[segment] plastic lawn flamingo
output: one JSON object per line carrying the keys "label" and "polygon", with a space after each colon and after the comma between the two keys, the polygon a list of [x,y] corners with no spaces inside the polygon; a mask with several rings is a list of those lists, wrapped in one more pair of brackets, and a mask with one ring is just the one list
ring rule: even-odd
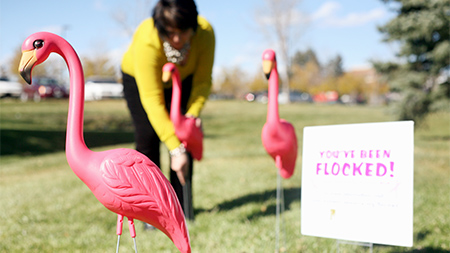
{"label": "plastic lawn flamingo", "polygon": [[[169,82],[172,78],[172,96],[170,112],[170,118],[174,126],[176,135],[183,144],[188,152],[191,154],[194,159],[201,160],[203,151],[203,132],[201,128],[201,122],[199,118],[187,117],[181,113],[181,98],[182,90],[179,72],[175,64],[171,63],[166,63],[163,67],[163,71],[162,82]],[[186,178],[183,188],[184,211],[186,219],[193,220],[194,218],[194,212],[191,203],[192,198],[191,193],[192,192],[190,179]]]}
{"label": "plastic lawn flamingo", "polygon": [[117,247],[118,252],[123,218],[127,216],[131,235],[134,240],[136,252],[135,230],[133,220],[137,219],[151,224],[166,234],[181,252],[191,252],[189,236],[182,210],[175,193],[170,184],[157,166],[144,155],[132,149],[117,149],[100,152],[94,152],[88,149],[83,139],[84,89],[84,78],[81,63],[75,51],[69,43],[62,38],[54,34],[45,32],[40,32],[31,35],[24,42],[22,46],[23,55],[20,63],[19,70],[26,81],[31,84],[31,74],[33,67],[45,61],[52,52],[60,54],[66,62],[70,73],[70,92],[66,142],[66,156],[69,164],[73,171],[88,187],[99,201],[108,209],[118,214],[117,231],[118,238]]}
{"label": "plastic lawn flamingo", "polygon": [[187,117],[181,113],[180,107],[181,103],[181,83],[178,68],[172,63],[166,63],[163,67],[163,82],[167,82],[172,78],[173,86],[172,97],[170,114],[170,118],[174,126],[176,135],[186,148],[191,154],[194,159],[198,160],[202,160],[203,144],[203,133],[199,123],[200,118],[195,118]]}
{"label": "plastic lawn flamingo", "polygon": [[276,166],[279,170],[280,175],[285,179],[289,178],[293,175],[297,156],[298,145],[294,127],[287,121],[279,118],[278,105],[278,75],[276,58],[274,50],[269,49],[263,52],[263,69],[268,79],[268,84],[269,88],[268,93],[268,108],[267,119],[262,131],[262,139],[263,145],[271,157],[275,160]]}
{"label": "plastic lawn flamingo", "polygon": [[269,89],[268,90],[268,106],[267,119],[262,131],[262,139],[263,145],[270,156],[275,160],[276,166],[278,168],[277,185],[276,225],[276,253],[279,249],[279,243],[280,217],[282,212],[284,212],[284,196],[281,181],[281,177],[288,179],[293,175],[297,156],[298,145],[294,127],[290,123],[283,119],[280,119],[278,109],[278,75],[275,51],[268,49],[263,52],[263,70],[268,80]]}

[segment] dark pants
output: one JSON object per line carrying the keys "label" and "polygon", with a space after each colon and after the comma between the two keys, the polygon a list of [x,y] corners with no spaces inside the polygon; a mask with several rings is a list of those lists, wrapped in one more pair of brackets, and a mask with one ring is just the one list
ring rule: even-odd
{"label": "dark pants", "polygon": [[[133,122],[135,130],[135,136],[136,150],[144,154],[160,168],[160,140],[153,128],[142,105],[139,94],[135,78],[122,72],[123,78],[124,94]],[[185,113],[192,87],[192,76],[189,76],[182,81],[181,113]],[[176,193],[179,201],[186,215],[185,205],[183,195],[183,188],[175,172],[171,168],[170,173],[170,182]],[[170,108],[172,93],[172,88],[164,90],[165,106],[168,112],[170,112]],[[188,152],[189,164],[189,171],[187,180],[192,183],[193,163],[192,157]],[[192,197],[188,199],[189,206],[192,207]],[[193,220],[193,214],[186,216]],[[190,186],[188,195],[192,196],[191,192],[191,188]]]}

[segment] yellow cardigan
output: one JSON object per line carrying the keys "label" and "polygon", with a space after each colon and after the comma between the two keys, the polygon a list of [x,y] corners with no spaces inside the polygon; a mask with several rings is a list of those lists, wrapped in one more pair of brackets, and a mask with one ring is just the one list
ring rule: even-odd
{"label": "yellow cardigan", "polygon": [[[176,136],[173,124],[170,120],[169,115],[165,107],[164,94],[163,88],[171,88],[164,86],[161,79],[162,75],[162,67],[167,61],[162,44],[152,18],[143,21],[137,29],[133,37],[131,44],[123,57],[121,67],[123,72],[135,78],[138,88],[142,105],[146,112],[152,126],[162,142],[164,142],[168,149],[172,150],[179,146],[180,142]],[[188,76],[193,74],[193,79],[191,95],[187,107],[187,114],[198,117],[202,108],[210,93],[212,82],[212,69],[214,60],[215,42],[215,35],[212,27],[205,18],[198,16],[198,27],[194,35],[191,40],[191,46],[187,62],[184,66],[177,65],[182,80]]]}

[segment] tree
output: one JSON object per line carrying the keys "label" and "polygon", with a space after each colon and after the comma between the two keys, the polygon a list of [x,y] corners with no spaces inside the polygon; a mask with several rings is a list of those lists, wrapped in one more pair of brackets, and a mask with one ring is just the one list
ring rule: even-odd
{"label": "tree", "polygon": [[332,58],[324,68],[324,75],[328,77],[336,78],[343,75],[344,74],[343,67],[343,62],[342,58],[339,54],[334,58]]}
{"label": "tree", "polygon": [[258,71],[255,75],[253,79],[250,81],[249,86],[249,90],[252,92],[254,92],[266,90],[268,89],[268,83],[267,79],[264,74],[263,71]]}
{"label": "tree", "polygon": [[98,56],[90,58],[86,57],[82,57],[83,69],[85,78],[91,77],[92,76],[111,77],[115,78],[116,74],[115,66],[110,63],[110,58],[109,60],[106,56],[102,56],[98,55]]}
{"label": "tree", "polygon": [[120,26],[122,31],[130,38],[132,37],[134,32],[136,28],[144,19],[149,17],[151,13],[151,6],[154,2],[151,0],[137,0],[133,1],[128,1],[125,5],[121,5],[119,9],[114,10],[111,14],[112,19]]}
{"label": "tree", "polygon": [[301,66],[293,63],[292,69],[291,88],[299,91],[312,93],[314,94],[321,91],[318,88],[322,81],[320,65],[314,61],[308,61],[305,65]]}
{"label": "tree", "polygon": [[362,77],[360,77],[353,75],[349,73],[346,73],[339,77],[337,81],[337,90],[339,94],[344,95],[342,94],[347,94],[355,97],[360,95],[364,93],[365,91],[365,83]]}
{"label": "tree", "polygon": [[244,94],[248,90],[248,86],[245,84],[248,84],[248,80],[246,79],[246,75],[240,68],[236,67],[229,68],[223,68],[219,80],[216,80],[214,86],[214,92],[228,97],[238,97]]}
{"label": "tree", "polygon": [[292,61],[292,65],[297,65],[301,67],[303,67],[309,63],[310,62],[321,68],[321,65],[314,50],[310,48],[308,48],[305,52],[297,51],[292,58],[291,63]]}
{"label": "tree", "polygon": [[280,77],[284,77],[284,83],[283,81],[281,90],[286,93],[289,93],[289,88],[291,73],[291,45],[293,41],[299,34],[299,29],[302,26],[298,24],[301,19],[301,13],[298,12],[297,7],[301,0],[266,0],[265,14],[257,13],[257,18],[260,24],[270,36],[274,36],[279,49],[279,55],[285,66],[284,71],[280,70]]}
{"label": "tree", "polygon": [[417,0],[381,0],[387,4],[394,3],[394,9],[398,15],[383,26],[378,28],[384,35],[384,42],[397,42],[401,45],[397,56],[404,61],[400,63],[384,62],[374,62],[374,67],[386,77],[393,90],[398,92],[402,95],[402,99],[397,105],[398,119],[403,120],[413,120],[419,123],[431,112],[440,108],[450,108],[450,84],[449,80],[450,62],[450,20],[449,16],[450,10],[450,0],[421,1]]}

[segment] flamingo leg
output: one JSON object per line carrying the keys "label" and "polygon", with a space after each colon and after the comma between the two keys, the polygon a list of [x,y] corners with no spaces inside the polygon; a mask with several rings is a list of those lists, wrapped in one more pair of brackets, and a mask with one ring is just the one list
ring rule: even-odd
{"label": "flamingo leg", "polygon": [[129,229],[131,237],[132,237],[134,242],[135,252],[138,253],[137,249],[136,238],[135,239],[136,235],[134,223],[134,220],[130,218],[128,218]]}
{"label": "flamingo leg", "polygon": [[188,152],[190,161],[188,164],[189,168],[188,166],[189,175],[185,177],[185,184],[182,188],[183,192],[183,207],[184,211],[185,219],[190,221],[194,221],[194,215],[192,203],[192,193],[191,178],[190,173],[192,173],[191,169],[192,163],[192,157]]}
{"label": "flamingo leg", "polygon": [[190,180],[187,178],[186,177],[185,185],[182,186],[183,192],[184,211],[185,217],[188,221],[190,218],[190,213],[189,196],[189,190]]}
{"label": "flamingo leg", "polygon": [[[276,241],[275,252],[285,252],[286,250],[286,240],[285,242],[286,237],[284,218],[281,217],[285,210],[284,201],[284,193],[282,185],[282,179],[280,173],[277,173],[277,191],[276,196],[277,194],[276,203]],[[283,247],[280,248],[279,244],[280,238],[280,229],[281,225],[283,228]]]}
{"label": "flamingo leg", "polygon": [[117,244],[116,249],[116,253],[120,252],[119,251],[120,239],[121,233],[122,235],[123,219],[123,215],[118,214],[118,218],[117,223],[116,233],[118,236]]}
{"label": "flamingo leg", "polygon": [[120,239],[120,235],[118,235],[118,237],[116,249],[116,253],[120,252],[119,251]]}
{"label": "flamingo leg", "polygon": [[[282,252],[286,252],[287,251],[286,244],[286,238],[285,215],[283,215],[285,211],[285,202],[284,193],[284,189],[280,182],[281,200],[281,223],[283,235],[283,245]],[[280,175],[278,175],[280,181],[282,181],[282,179]]]}
{"label": "flamingo leg", "polygon": [[133,241],[134,241],[135,253],[138,253],[137,248],[136,239],[134,236]]}

